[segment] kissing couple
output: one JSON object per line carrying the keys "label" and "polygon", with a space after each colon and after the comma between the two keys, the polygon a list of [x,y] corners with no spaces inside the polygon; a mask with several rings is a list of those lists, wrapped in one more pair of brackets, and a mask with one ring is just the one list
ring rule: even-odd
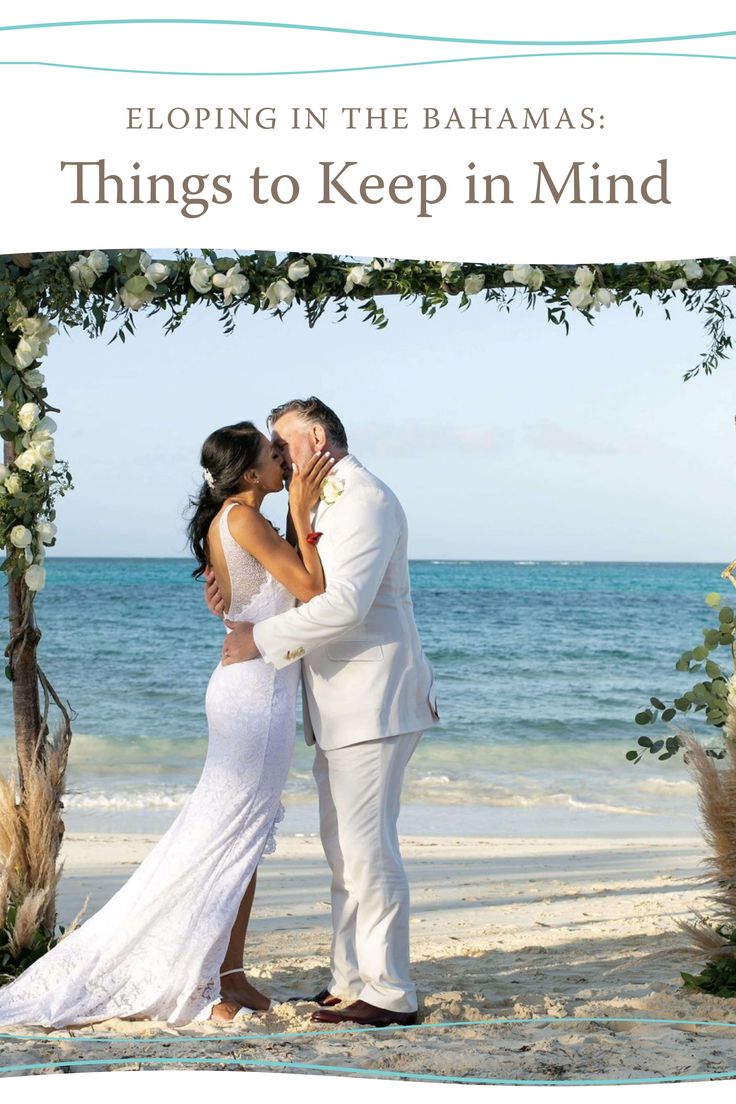
{"label": "kissing couple", "polygon": [[[409,962],[409,893],[396,832],[403,775],[423,731],[439,721],[431,666],[422,651],[411,605],[405,513],[393,492],[349,453],[346,431],[335,412],[315,397],[279,405],[269,416],[271,440],[248,421],[213,431],[202,447],[203,480],[187,530],[210,610],[224,617],[227,630],[222,657],[207,687],[208,751],[200,780],[178,817],[126,883],[105,906],[0,991],[0,1025],[70,1026],[112,1018],[159,1019],[176,1025],[207,1019],[226,1024],[272,1005],[247,979],[243,968],[244,946],[261,857],[275,848],[274,831],[284,812],[281,800],[295,740],[297,687],[302,675],[305,739],[315,747],[314,774],[318,791],[321,839],[330,869],[333,934],[329,977],[315,1001],[314,1021],[383,1027],[417,1022],[417,1000]],[[290,503],[284,539],[260,512],[264,499],[287,484]]]}

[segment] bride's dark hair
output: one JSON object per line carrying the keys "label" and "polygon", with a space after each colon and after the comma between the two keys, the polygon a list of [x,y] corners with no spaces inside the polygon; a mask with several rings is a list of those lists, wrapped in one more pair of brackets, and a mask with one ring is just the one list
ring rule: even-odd
{"label": "bride's dark hair", "polygon": [[240,491],[243,473],[257,465],[262,442],[262,434],[252,422],[243,421],[217,430],[210,434],[202,446],[200,461],[205,474],[199,494],[189,499],[193,512],[187,527],[188,543],[199,564],[192,574],[196,579],[202,575],[208,563],[207,548],[207,536],[212,521],[226,499]]}

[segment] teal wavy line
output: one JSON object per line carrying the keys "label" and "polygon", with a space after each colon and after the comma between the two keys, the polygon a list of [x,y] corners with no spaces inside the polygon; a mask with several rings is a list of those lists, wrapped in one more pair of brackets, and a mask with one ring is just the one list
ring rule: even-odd
{"label": "teal wavy line", "polygon": [[142,75],[225,77],[251,77],[335,74],[438,65],[458,64],[468,62],[554,57],[615,56],[640,57],[661,57],[715,60],[736,60],[736,55],[705,54],[656,51],[554,51],[455,58],[334,68],[266,71],[199,71],[136,69],[109,67],[42,61],[0,60],[1,66],[36,66],[87,71]]}
{"label": "teal wavy line", "polygon": [[0,32],[94,26],[143,25],[208,25],[293,30],[403,40],[481,45],[522,46],[541,46],[558,45],[575,46],[598,45],[620,45],[640,43],[686,41],[736,36],[736,30],[668,36],[658,36],[604,40],[502,40],[428,35],[314,25],[261,21],[220,19],[133,18],[122,19],[60,21],[0,26]]}
{"label": "teal wavy line", "polygon": [[151,1058],[101,1059],[84,1059],[42,1063],[31,1063],[0,1067],[0,1073],[15,1073],[36,1070],[63,1068],[67,1069],[94,1066],[161,1065],[175,1063],[182,1065],[192,1064],[299,1070],[309,1070],[329,1073],[368,1074],[386,1079],[399,1079],[425,1082],[479,1084],[505,1086],[548,1086],[552,1085],[589,1086],[654,1084],[697,1082],[736,1078],[736,1070],[723,1072],[652,1078],[634,1078],[626,1080],[604,1079],[556,1079],[552,1080],[536,1079],[507,1079],[436,1075],[345,1066],[334,1066],[317,1063],[218,1058]]}

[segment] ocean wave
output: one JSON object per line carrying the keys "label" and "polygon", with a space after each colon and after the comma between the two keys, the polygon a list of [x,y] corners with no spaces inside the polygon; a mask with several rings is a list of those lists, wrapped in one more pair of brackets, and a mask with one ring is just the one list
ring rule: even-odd
{"label": "ocean wave", "polygon": [[670,796],[674,794],[695,794],[697,791],[697,786],[688,778],[672,780],[661,778],[650,778],[640,783],[638,789],[643,792],[655,794],[664,794]]}
{"label": "ocean wave", "polygon": [[601,798],[592,798],[572,790],[546,790],[541,781],[519,775],[518,779],[509,779],[506,785],[492,782],[477,775],[465,777],[430,771],[425,773],[409,773],[404,792],[404,801],[445,806],[454,805],[473,805],[497,808],[539,809],[554,807],[564,807],[599,813],[644,816],[653,815],[653,810],[631,804],[619,803],[618,795],[610,793]]}
{"label": "ocean wave", "polygon": [[104,792],[103,791],[64,795],[64,808],[71,810],[129,811],[151,809],[178,809],[184,807],[192,792],[191,788],[178,791],[161,789],[159,790]]}

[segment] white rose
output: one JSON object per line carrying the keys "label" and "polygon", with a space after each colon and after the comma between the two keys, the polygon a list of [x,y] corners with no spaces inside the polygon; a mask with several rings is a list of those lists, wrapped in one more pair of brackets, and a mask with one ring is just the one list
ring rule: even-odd
{"label": "white rose", "polygon": [[575,309],[583,309],[588,306],[593,302],[593,297],[585,286],[576,286],[569,291],[568,296],[569,305]]}
{"label": "white rose", "polygon": [[40,348],[38,343],[25,337],[21,337],[16,347],[14,357],[16,366],[22,369],[28,368],[40,355]]}
{"label": "white rose", "polygon": [[535,291],[539,290],[542,286],[544,281],[544,275],[541,269],[537,267],[535,267],[530,270],[526,283],[529,289]]}
{"label": "white rose", "polygon": [[595,279],[595,275],[588,266],[579,266],[576,270],[574,277],[575,284],[579,287],[588,291],[589,291]]}
{"label": "white rose", "polygon": [[206,294],[210,292],[212,287],[212,278],[215,273],[215,268],[205,260],[201,258],[195,260],[189,268],[190,283],[199,294]]}
{"label": "white rose", "polygon": [[266,290],[265,295],[266,303],[269,309],[274,309],[282,303],[289,305],[293,302],[296,292],[283,277],[277,281],[271,283]]}
{"label": "white rose", "polygon": [[17,419],[20,426],[24,431],[29,431],[37,425],[40,413],[40,408],[36,403],[30,402],[24,404],[20,409],[18,413]]}
{"label": "white rose", "polygon": [[21,477],[16,473],[11,473],[5,481],[5,487],[9,495],[14,495],[20,492],[22,485]]}
{"label": "white rose", "polygon": [[48,416],[44,416],[38,423],[34,429],[29,444],[35,444],[50,439],[53,433],[55,433],[58,427],[54,420]]}
{"label": "white rose", "polygon": [[68,270],[74,287],[78,290],[83,290],[87,291],[91,289],[97,277],[96,273],[89,263],[87,258],[80,254],[78,261],[71,263]]}
{"label": "white rose", "polygon": [[335,503],[342,494],[344,490],[344,483],[338,476],[328,476],[322,483],[320,491],[320,499],[327,505],[331,505]]}
{"label": "white rose", "polygon": [[444,281],[450,281],[462,271],[462,267],[460,263],[456,262],[445,262],[440,265],[440,273]]}
{"label": "white rose", "polygon": [[17,456],[14,463],[19,470],[27,472],[31,472],[44,465],[39,454],[35,447],[30,447]]}
{"label": "white rose", "polygon": [[464,290],[467,295],[474,295],[480,292],[485,287],[485,276],[482,274],[471,274],[466,277],[464,285]]}
{"label": "white rose", "polygon": [[667,272],[674,266],[675,262],[673,261],[654,261],[654,266],[657,270],[661,272]]}
{"label": "white rose", "polygon": [[14,329],[20,329],[22,334],[15,351],[15,364],[22,369],[26,369],[37,359],[46,354],[49,339],[57,332],[57,328],[49,323],[44,316],[34,316],[20,319]]}
{"label": "white rose", "polygon": [[148,287],[141,287],[140,283],[145,277],[131,277],[118,292],[118,299],[122,306],[133,311],[139,310],[143,306],[149,304],[153,298],[153,291]]}
{"label": "white rose", "polygon": [[27,548],[31,544],[32,538],[32,532],[23,525],[17,525],[10,530],[10,541],[16,548],[23,549]]}
{"label": "white rose", "polygon": [[671,287],[671,290],[676,291],[688,289],[687,281],[683,278],[679,278],[674,280]]}
{"label": "white rose", "polygon": [[161,262],[151,262],[146,267],[143,272],[150,286],[154,288],[159,284],[164,282],[168,277],[170,273],[169,266]]}
{"label": "white rose", "polygon": [[23,378],[25,386],[36,390],[43,386],[45,378],[38,368],[33,368],[26,371]]}
{"label": "white rose", "polygon": [[615,296],[612,290],[605,288],[597,288],[593,296],[596,311],[600,310],[601,305],[609,308],[614,301]]}
{"label": "white rose", "polygon": [[354,286],[366,286],[369,284],[371,275],[373,270],[369,266],[363,265],[355,265],[349,270],[344,287],[345,292],[348,293],[352,290]]}
{"label": "white rose", "polygon": [[228,306],[234,297],[241,298],[246,295],[250,287],[249,280],[242,273],[239,264],[235,263],[226,273],[218,273],[213,276],[212,283],[223,291],[224,304]]}
{"label": "white rose", "polygon": [[22,319],[20,328],[25,336],[37,340],[44,348],[44,354],[50,337],[57,333],[57,328],[49,323],[46,316],[38,315]]}
{"label": "white rose", "polygon": [[687,260],[682,263],[683,273],[686,279],[700,279],[703,275],[703,270],[700,264],[694,260]]}
{"label": "white rose", "polygon": [[43,545],[50,545],[56,537],[57,529],[56,525],[52,522],[46,519],[42,519],[36,522],[36,531],[40,540]]}
{"label": "white rose", "polygon": [[305,259],[301,259],[292,262],[289,266],[287,273],[288,279],[292,282],[296,282],[307,277],[311,270],[308,263]]}
{"label": "white rose", "polygon": [[51,467],[55,460],[55,447],[52,439],[49,437],[46,439],[42,439],[32,444],[31,449],[37,456],[40,466]]}
{"label": "white rose", "polygon": [[526,284],[531,277],[532,267],[528,264],[514,264],[504,272],[504,280],[507,284],[512,282]]}
{"label": "white rose", "polygon": [[372,269],[380,271],[391,271],[395,269],[396,260],[380,259],[375,258],[372,263]]}
{"label": "white rose", "polygon": [[98,250],[92,250],[87,259],[87,264],[97,276],[101,276],[108,270],[109,264],[108,256],[102,251]]}
{"label": "white rose", "polygon": [[39,564],[32,564],[26,571],[24,575],[24,580],[29,590],[36,591],[42,590],[45,585],[46,577],[45,569]]}

